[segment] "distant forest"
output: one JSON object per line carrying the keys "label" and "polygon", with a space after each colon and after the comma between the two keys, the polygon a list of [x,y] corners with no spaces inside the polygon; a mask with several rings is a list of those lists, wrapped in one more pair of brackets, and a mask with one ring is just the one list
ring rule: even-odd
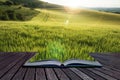
{"label": "distant forest", "polygon": [[115,14],[120,14],[120,8],[92,8],[92,9],[100,11],[108,12],[117,13]]}
{"label": "distant forest", "polygon": [[13,4],[18,4],[16,5],[21,4],[26,7],[35,8],[62,8],[62,6],[54,4],[52,4],[38,0],[10,0],[15,3]]}

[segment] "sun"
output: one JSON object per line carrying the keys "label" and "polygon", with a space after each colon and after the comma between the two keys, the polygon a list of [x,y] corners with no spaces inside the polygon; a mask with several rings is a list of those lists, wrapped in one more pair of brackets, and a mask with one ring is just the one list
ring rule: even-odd
{"label": "sun", "polygon": [[70,7],[71,8],[79,8],[80,6],[80,2],[78,1],[72,1],[74,0],[70,1],[67,3],[66,2],[66,6]]}

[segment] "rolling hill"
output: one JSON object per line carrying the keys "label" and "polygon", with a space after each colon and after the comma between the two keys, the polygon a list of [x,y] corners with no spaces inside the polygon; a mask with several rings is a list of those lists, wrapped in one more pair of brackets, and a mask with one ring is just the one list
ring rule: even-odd
{"label": "rolling hill", "polygon": [[56,23],[60,22],[62,23],[68,20],[69,22],[69,24],[79,24],[77,25],[82,24],[89,24],[87,25],[93,24],[97,24],[95,25],[99,24],[103,24],[103,25],[105,24],[114,25],[112,24],[119,25],[120,23],[119,24],[120,19],[120,15],[118,14],[104,12],[100,12],[98,11],[85,9],[73,10],[68,10],[70,11],[65,10],[61,11],[54,10],[36,9],[41,12],[39,15],[33,18],[33,22],[35,20],[37,21],[35,22],[40,21],[42,22],[45,16],[48,16],[48,18],[47,22],[56,22]]}

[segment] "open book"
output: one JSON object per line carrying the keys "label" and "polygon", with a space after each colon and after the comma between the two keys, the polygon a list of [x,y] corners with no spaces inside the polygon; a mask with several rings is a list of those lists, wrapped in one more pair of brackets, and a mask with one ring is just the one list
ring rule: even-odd
{"label": "open book", "polygon": [[33,67],[88,67],[86,68],[93,67],[102,67],[102,66],[99,62],[95,61],[79,60],[71,59],[72,60],[68,60],[62,63],[60,61],[56,60],[46,60],[31,62],[27,61],[24,65],[24,66]]}

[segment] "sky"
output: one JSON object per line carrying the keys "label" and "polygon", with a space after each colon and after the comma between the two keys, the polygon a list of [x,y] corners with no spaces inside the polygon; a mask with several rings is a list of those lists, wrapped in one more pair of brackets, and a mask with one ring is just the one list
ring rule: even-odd
{"label": "sky", "polygon": [[71,7],[119,7],[120,9],[120,0],[41,0],[43,1],[51,3],[58,4]]}

